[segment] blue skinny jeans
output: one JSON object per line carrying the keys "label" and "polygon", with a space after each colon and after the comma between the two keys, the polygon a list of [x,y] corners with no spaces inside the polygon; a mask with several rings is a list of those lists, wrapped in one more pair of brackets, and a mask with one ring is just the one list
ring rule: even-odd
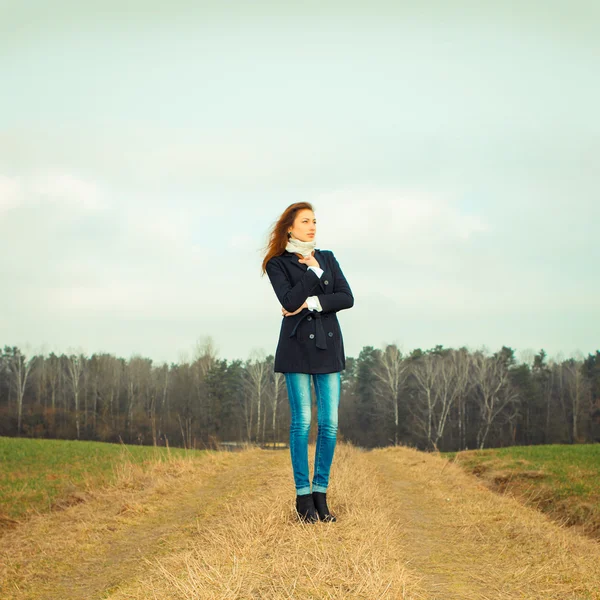
{"label": "blue skinny jeans", "polygon": [[293,373],[284,373],[291,410],[290,437],[290,450],[293,473],[297,495],[311,493],[309,478],[308,451],[308,440],[311,421],[311,376],[314,382],[317,406],[318,427],[316,444],[312,491],[327,492],[330,469],[333,459],[337,436],[341,383],[341,372],[323,374]]}

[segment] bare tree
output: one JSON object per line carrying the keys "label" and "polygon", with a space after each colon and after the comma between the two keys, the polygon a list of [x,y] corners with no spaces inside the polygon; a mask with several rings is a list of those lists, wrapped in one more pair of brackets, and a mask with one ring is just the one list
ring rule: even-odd
{"label": "bare tree", "polygon": [[579,436],[579,422],[584,406],[589,402],[590,388],[589,382],[584,375],[581,362],[569,358],[561,367],[564,374],[563,380],[565,388],[564,393],[562,396],[568,405],[568,411],[571,431],[570,436],[572,442],[577,443]]}
{"label": "bare tree", "polygon": [[78,352],[80,353],[68,355],[66,363],[66,378],[71,388],[74,401],[77,439],[80,439],[80,418],[79,405],[81,389],[81,378],[85,367],[86,359],[82,352]]}
{"label": "bare tree", "polygon": [[388,344],[380,354],[374,369],[373,373],[378,383],[375,388],[377,396],[382,400],[385,409],[389,409],[393,412],[394,418],[394,444],[398,446],[399,440],[399,412],[400,392],[406,378],[406,374],[408,370],[408,363],[402,358],[402,353],[395,344]]}
{"label": "bare tree", "polygon": [[62,373],[60,357],[53,353],[51,353],[46,360],[46,364],[47,368],[46,371],[51,397],[51,407],[53,411],[56,409],[56,398],[62,377]]}
{"label": "bare tree", "polygon": [[192,370],[194,386],[198,403],[201,427],[205,432],[209,431],[214,425],[213,407],[210,401],[208,387],[206,382],[209,372],[213,369],[217,362],[217,351],[213,339],[209,336],[205,336],[202,340],[197,342],[194,354],[194,361],[192,365]]}
{"label": "bare tree", "polygon": [[414,360],[411,364],[411,374],[414,378],[417,384],[417,392],[414,404],[408,403],[409,410],[415,419],[415,424],[425,437],[429,445],[434,447],[433,438],[433,428],[434,414],[439,397],[436,393],[436,387],[440,371],[436,363],[440,358],[437,354],[427,353]]}
{"label": "bare tree", "polygon": [[456,383],[457,388],[456,405],[458,432],[458,445],[459,449],[466,449],[467,445],[467,399],[472,388],[473,384],[473,377],[471,376],[472,364],[472,358],[470,353],[464,346],[458,350],[453,352],[453,357],[456,363],[456,374],[457,378]]}
{"label": "bare tree", "polygon": [[[277,418],[279,405],[284,395],[286,387],[283,373],[278,373],[273,371],[274,359],[272,355],[267,358],[266,362],[268,374],[267,381],[268,388],[266,393],[267,399],[265,404],[269,403],[271,410],[271,428],[272,432],[271,437],[273,442],[278,441],[277,430]],[[263,440],[264,442],[265,431],[266,427],[263,427]],[[265,409],[264,413],[266,418],[267,411]]]}
{"label": "bare tree", "polygon": [[452,408],[460,400],[464,401],[469,385],[470,362],[466,352],[450,350],[433,363],[438,371],[434,392],[436,396],[435,406],[439,406],[439,410],[433,414],[433,438],[432,443],[435,449],[438,450],[439,441],[443,436],[448,417]]}
{"label": "bare tree", "polygon": [[489,357],[480,352],[476,352],[473,357],[473,372],[475,388],[477,392],[476,396],[480,410],[480,421],[477,436],[477,445],[479,449],[483,448],[491,427],[494,422],[506,407],[518,400],[518,394],[511,384],[508,371],[501,355]]}
{"label": "bare tree", "polygon": [[46,366],[45,370],[46,384],[46,389],[50,396],[50,405],[51,409],[47,412],[48,430],[54,432],[56,431],[57,419],[57,398],[59,391],[63,389],[63,381],[64,375],[61,357],[52,352],[45,361]]}
{"label": "bare tree", "polygon": [[212,336],[205,336],[197,341],[194,354],[194,363],[197,364],[200,369],[202,377],[205,377],[209,371],[213,368],[217,360],[218,352]]}
{"label": "bare tree", "polygon": [[35,383],[35,402],[40,405],[44,404],[44,409],[47,409],[47,395],[46,391],[47,383],[47,368],[45,356],[42,352],[36,352],[35,370],[33,371]]}
{"label": "bare tree", "polygon": [[8,368],[10,375],[10,385],[16,394],[17,404],[17,431],[20,435],[22,427],[22,420],[23,400],[31,371],[36,359],[35,355],[28,359],[26,357],[18,347],[8,348],[7,359]]}
{"label": "bare tree", "polygon": [[117,417],[119,413],[119,397],[121,388],[121,384],[124,374],[126,366],[124,360],[111,355],[111,359],[108,359],[107,376],[107,384],[109,388],[107,394],[108,399],[111,428],[115,432],[118,428],[117,423]]}
{"label": "bare tree", "polygon": [[246,396],[246,418],[248,438],[250,442],[251,436],[252,420],[254,403],[257,407],[257,418],[255,438],[258,442],[260,430],[262,402],[267,390],[268,380],[268,367],[263,350],[253,350],[250,357],[245,366],[245,388],[249,392]]}
{"label": "bare tree", "polygon": [[173,382],[174,407],[177,420],[179,424],[182,436],[182,441],[185,448],[190,448],[194,447],[193,426],[197,418],[197,408],[196,393],[194,390],[194,375],[192,366],[186,362],[177,366]]}
{"label": "bare tree", "polygon": [[170,374],[170,370],[167,364],[163,363],[160,367],[161,379],[162,380],[161,387],[161,411],[164,410],[165,412],[165,416],[168,422],[170,417],[169,404],[169,398],[168,394],[169,386]]}
{"label": "bare tree", "polygon": [[[134,416],[135,410],[139,407],[146,408],[150,395],[152,360],[138,355],[133,355],[130,359],[125,373],[127,390],[127,424],[129,439],[132,439]],[[137,442],[141,442],[140,438]]]}

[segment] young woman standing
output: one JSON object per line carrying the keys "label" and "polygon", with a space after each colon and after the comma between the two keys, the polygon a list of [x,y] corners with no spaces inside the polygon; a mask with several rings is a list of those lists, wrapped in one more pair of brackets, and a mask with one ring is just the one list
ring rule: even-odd
{"label": "young woman standing", "polygon": [[[336,521],[336,517],[329,512],[326,500],[330,469],[336,444],[341,383],[341,371],[345,369],[345,355],[341,330],[337,317],[337,311],[353,307],[354,300],[350,287],[332,251],[316,249],[316,220],[311,203],[302,202],[290,205],[273,225],[265,257],[262,264],[262,273],[267,273],[276,295],[282,306],[282,321],[274,364],[274,372],[284,373],[291,413],[290,436],[290,452],[296,491],[296,509],[301,520],[307,522]],[[311,377],[314,383],[317,403],[318,423],[312,491],[309,484],[308,441],[311,417]]]}

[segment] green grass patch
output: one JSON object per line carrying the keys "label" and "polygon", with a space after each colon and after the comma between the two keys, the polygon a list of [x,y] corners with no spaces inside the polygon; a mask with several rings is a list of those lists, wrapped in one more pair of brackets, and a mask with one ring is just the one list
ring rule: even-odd
{"label": "green grass patch", "polygon": [[124,461],[141,465],[193,455],[200,456],[207,451],[86,441],[0,437],[0,528],[3,521],[8,522],[21,519],[32,513],[47,512],[60,500],[78,490],[83,490],[87,486],[100,487],[112,484],[116,478],[115,466]]}
{"label": "green grass patch", "polygon": [[548,445],[520,446],[441,453],[446,459],[453,460],[467,471],[480,477],[488,486],[496,491],[512,493],[529,504],[533,505],[566,524],[579,526],[584,532],[596,538],[600,538],[600,444],[589,444],[567,445],[552,444]]}

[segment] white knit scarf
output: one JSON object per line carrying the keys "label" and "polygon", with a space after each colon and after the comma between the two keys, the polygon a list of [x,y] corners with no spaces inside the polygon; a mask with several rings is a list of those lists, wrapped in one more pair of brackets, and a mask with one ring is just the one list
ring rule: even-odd
{"label": "white knit scarf", "polygon": [[293,237],[290,237],[287,244],[285,249],[290,252],[302,254],[303,257],[307,257],[311,255],[313,250],[315,249],[316,244],[316,240],[308,241],[302,241]]}

